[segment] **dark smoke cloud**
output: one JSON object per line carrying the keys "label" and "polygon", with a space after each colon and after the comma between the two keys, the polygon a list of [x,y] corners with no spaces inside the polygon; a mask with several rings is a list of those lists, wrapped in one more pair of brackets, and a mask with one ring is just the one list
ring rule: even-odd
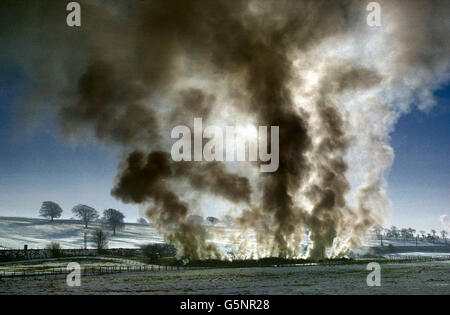
{"label": "dark smoke cloud", "polygon": [[180,91],[179,96],[179,106],[174,109],[171,114],[170,120],[174,123],[180,123],[193,122],[193,118],[199,117],[203,118],[203,120],[207,121],[211,114],[212,110],[215,105],[215,99],[214,95],[210,95],[206,94],[201,90],[196,88],[192,88]]}
{"label": "dark smoke cloud", "polygon": [[[208,241],[209,236],[205,228],[189,219],[193,207],[182,196],[178,185],[183,182],[202,194],[223,198],[243,210],[237,219],[242,229],[254,229],[262,255],[296,256],[305,230],[309,230],[313,245],[308,254],[316,259],[328,256],[327,249],[333,247],[337,256],[361,244],[361,238],[372,225],[381,222],[388,204],[383,187],[383,174],[392,162],[393,154],[388,144],[389,133],[400,113],[408,112],[411,102],[418,99],[420,108],[429,108],[433,102],[432,90],[448,78],[449,41],[448,36],[448,1],[380,1],[385,25],[378,30],[367,28],[365,3],[351,0],[332,1],[244,0],[222,1],[80,1],[82,9],[82,28],[70,28],[65,25],[65,2],[3,0],[0,5],[1,59],[19,66],[37,85],[22,101],[30,116],[44,108],[57,111],[62,133],[66,139],[92,135],[102,143],[118,147],[124,157],[111,193],[121,201],[148,205],[147,215],[156,222],[167,241],[178,244],[184,256],[191,258],[221,257],[220,251]],[[168,153],[170,141],[166,141],[174,124],[191,125],[194,117],[217,121],[224,117],[228,123],[234,114],[236,119],[249,116],[256,125],[280,127],[280,146],[279,169],[256,178],[239,173],[220,163],[172,162]],[[355,166],[347,161],[354,148],[366,165],[359,167],[363,174],[361,183],[352,185],[348,174]],[[351,190],[356,191],[354,204],[348,201]]]}
{"label": "dark smoke cloud", "polygon": [[174,164],[175,172],[175,176],[185,177],[193,188],[200,191],[205,191],[225,198],[234,203],[240,203],[249,204],[252,191],[248,178],[236,174],[230,173],[226,170],[224,165],[216,162],[203,163],[199,164],[196,162],[182,162]]}
{"label": "dark smoke cloud", "polygon": [[153,151],[147,156],[141,152],[135,151],[129,155],[113,189],[112,194],[125,202],[142,203],[154,202],[154,206],[148,208],[147,215],[158,223],[162,232],[167,235],[168,240],[180,245],[183,255],[190,258],[197,259],[204,257],[220,257],[219,252],[214,245],[206,242],[207,233],[201,225],[188,219],[189,205],[181,200],[177,194],[173,191],[167,181],[171,179],[179,180],[185,177],[194,189],[221,196],[233,202],[243,202],[248,203],[250,199],[251,189],[247,178],[227,172],[221,164],[217,163],[199,164],[188,162],[173,163],[167,152]]}
{"label": "dark smoke cloud", "polygon": [[84,131],[91,126],[97,138],[107,143],[136,147],[143,146],[152,146],[159,142],[159,120],[156,113],[150,108],[141,103],[147,93],[143,86],[139,83],[124,79],[122,73],[117,73],[113,66],[102,61],[93,61],[78,81],[78,102],[74,105],[63,107],[60,112],[60,118],[63,131],[66,136]]}

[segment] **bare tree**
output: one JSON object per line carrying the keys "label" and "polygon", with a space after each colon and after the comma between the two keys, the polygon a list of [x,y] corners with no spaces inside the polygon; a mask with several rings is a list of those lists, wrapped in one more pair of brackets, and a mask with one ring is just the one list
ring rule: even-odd
{"label": "bare tree", "polygon": [[400,231],[400,234],[403,239],[404,243],[406,243],[406,241],[408,234],[408,230],[406,228],[402,228]]}
{"label": "bare tree", "polygon": [[93,243],[95,248],[100,252],[108,248],[108,238],[107,234],[100,229],[98,229],[94,231],[92,237],[92,243]]}
{"label": "bare tree", "polygon": [[410,239],[414,239],[414,235],[416,232],[416,230],[412,228],[408,228],[408,236]]}
{"label": "bare tree", "polygon": [[381,238],[380,237],[381,231],[382,231],[382,227],[378,225],[376,225],[375,227],[374,225],[373,232],[374,232],[377,239]]}
{"label": "bare tree", "polygon": [[93,208],[89,206],[81,204],[79,204],[72,209],[72,211],[76,217],[83,221],[84,225],[85,223],[85,228],[87,228],[89,223],[90,222],[98,218],[99,216],[98,212]]}
{"label": "bare tree", "polygon": [[397,227],[393,226],[391,228],[391,234],[397,241],[399,234]]}
{"label": "bare tree", "polygon": [[52,222],[54,218],[58,218],[60,217],[62,212],[62,208],[56,203],[51,201],[44,201],[39,211],[39,215],[46,218],[50,218]]}
{"label": "bare tree", "polygon": [[118,229],[123,228],[124,224],[124,217],[125,217],[120,211],[113,209],[105,209],[103,213],[104,220],[105,224],[109,225],[112,228],[114,236],[116,233],[116,229]]}
{"label": "bare tree", "polygon": [[436,230],[433,229],[431,230],[433,242],[435,242],[436,238],[436,232],[437,234]]}
{"label": "bare tree", "polygon": [[62,253],[61,250],[60,244],[57,242],[52,242],[46,245],[46,249],[50,251],[51,257],[56,258],[60,257]]}
{"label": "bare tree", "polygon": [[425,241],[426,235],[426,231],[422,230],[418,233],[420,233],[422,237],[422,241]]}
{"label": "bare tree", "polygon": [[442,230],[441,233],[442,238],[444,239],[445,243],[447,243],[447,238],[446,238],[448,234],[449,233],[445,230]]}

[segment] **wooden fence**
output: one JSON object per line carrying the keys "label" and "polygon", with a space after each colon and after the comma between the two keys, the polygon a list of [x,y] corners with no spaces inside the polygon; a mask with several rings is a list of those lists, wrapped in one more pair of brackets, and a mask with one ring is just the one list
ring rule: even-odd
{"label": "wooden fence", "polygon": [[[147,272],[166,271],[189,270],[199,270],[210,269],[214,267],[196,267],[174,266],[150,265],[136,265],[132,266],[103,266],[81,267],[81,275],[94,275],[109,274],[125,272]],[[31,269],[27,270],[6,271],[0,272],[0,281],[2,278],[21,277],[55,277],[59,275],[67,275],[73,270],[67,270],[67,268],[60,267],[58,268],[48,268],[41,270],[35,270]],[[382,261],[397,262],[399,263],[408,261],[409,262],[416,262],[437,261],[450,260],[450,255],[442,255],[437,257],[423,256],[399,256],[401,255],[381,258]],[[276,267],[310,266],[331,265],[337,265],[351,263],[352,261],[346,263],[330,260],[320,262],[290,265],[280,265]],[[355,260],[353,263],[358,263],[380,260],[378,259],[366,259],[362,260]]]}
{"label": "wooden fence", "polygon": [[405,260],[420,261],[429,261],[444,260],[448,260],[450,259],[450,255],[446,255],[426,256],[415,256],[401,255],[398,255],[394,256],[389,256],[384,258],[388,260],[399,261]]}
{"label": "wooden fence", "polygon": [[[164,271],[188,270],[201,269],[205,269],[200,267],[194,267],[172,266],[150,265],[140,265],[136,266],[105,266],[81,267],[81,275],[96,275],[117,273],[124,272],[141,272]],[[31,270],[33,269],[26,270],[6,271],[0,272],[0,278],[19,277],[25,278],[26,277],[52,277],[60,275],[67,275],[74,270],[67,270],[67,268],[60,267],[58,268],[49,268],[42,270]]]}

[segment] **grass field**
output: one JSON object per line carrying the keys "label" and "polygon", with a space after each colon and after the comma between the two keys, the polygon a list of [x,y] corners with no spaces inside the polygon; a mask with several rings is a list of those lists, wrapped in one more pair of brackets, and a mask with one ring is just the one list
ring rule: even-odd
{"label": "grass field", "polygon": [[141,272],[109,274],[82,277],[81,287],[68,287],[64,276],[58,276],[51,278],[5,278],[0,280],[0,294],[6,294],[450,294],[450,260],[442,261],[406,263],[381,263],[381,287],[370,287],[365,283],[369,272],[364,264],[327,265],[313,266],[246,268],[234,268],[168,271]]}

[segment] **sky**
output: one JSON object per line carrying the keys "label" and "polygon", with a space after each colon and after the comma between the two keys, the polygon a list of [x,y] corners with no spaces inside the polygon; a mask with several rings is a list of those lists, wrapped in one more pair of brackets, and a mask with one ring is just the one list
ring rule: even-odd
{"label": "sky", "polygon": [[437,105],[428,113],[415,109],[410,113],[401,117],[392,136],[391,144],[395,151],[395,159],[388,177],[388,191],[392,204],[392,224],[398,226],[410,226],[418,230],[436,228],[442,229],[439,219],[439,215],[450,214],[450,165],[449,161],[450,153],[450,86],[447,85],[436,93]]}
{"label": "sky", "polygon": [[21,94],[31,83],[18,69],[12,69],[7,65],[2,65],[0,75],[0,216],[16,216],[37,217],[42,201],[49,200],[57,202],[63,209],[62,218],[69,218],[73,216],[71,210],[74,206],[80,203],[92,206],[101,212],[108,208],[115,208],[125,213],[127,222],[135,222],[139,215],[139,210],[137,206],[125,205],[109,195],[117,168],[118,155],[114,150],[83,141],[69,143],[61,141],[57,127],[51,120],[45,122],[38,119],[33,125],[23,120],[16,106]]}
{"label": "sky", "polygon": [[[16,216],[37,217],[41,203],[45,200],[52,200],[60,204],[64,211],[61,218],[72,218],[71,208],[79,203],[87,204],[101,211],[108,208],[118,209],[126,215],[126,221],[133,222],[140,216],[138,206],[121,203],[110,195],[117,169],[118,153],[112,149],[82,141],[68,143],[61,140],[58,134],[58,127],[51,118],[48,122],[39,121],[31,125],[21,119],[20,114],[15,107],[22,91],[32,84],[19,70],[2,64],[0,77],[0,216]],[[449,137],[450,133],[450,84],[436,92],[437,104],[428,113],[415,109],[400,118],[395,130],[391,135],[391,143],[395,152],[395,159],[388,175],[388,192],[391,202],[391,224],[400,227],[412,227],[418,230],[440,229],[439,215],[450,214],[450,165],[449,161],[450,151]]]}

